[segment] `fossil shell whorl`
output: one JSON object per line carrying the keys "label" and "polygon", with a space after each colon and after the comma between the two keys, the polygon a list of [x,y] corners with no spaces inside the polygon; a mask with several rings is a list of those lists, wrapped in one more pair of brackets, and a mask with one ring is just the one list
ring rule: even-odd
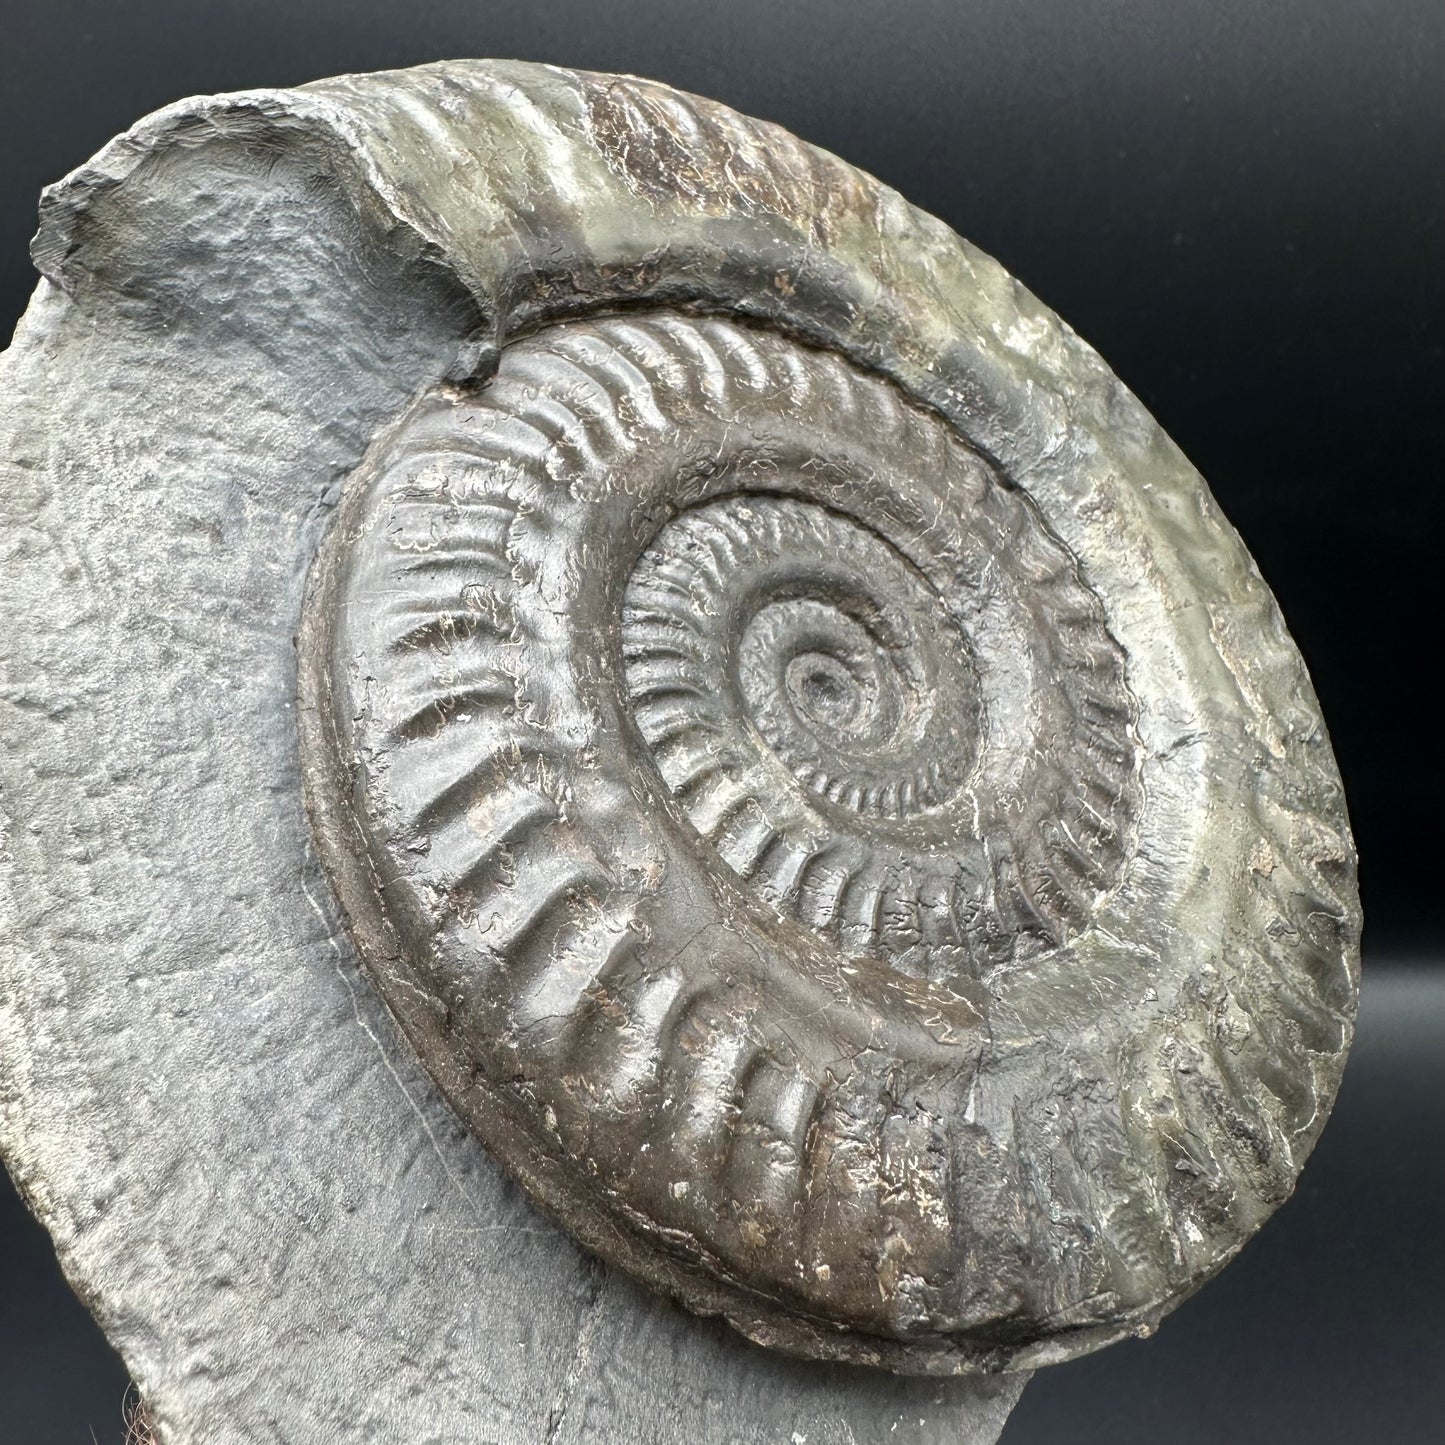
{"label": "fossil shell whorl", "polygon": [[[1128,1070],[1149,1071],[1083,998],[1117,985],[1072,953],[1134,863],[1143,794],[1127,657],[1083,568],[1030,501],[944,421],[835,355],[732,322],[658,313],[558,325],[511,345],[484,391],[434,390],[395,426],[352,480],[319,564],[304,646],[309,785],[324,853],[370,969],[458,1110],[541,1201],[607,1258],[774,1345],[914,1370],[999,1368],[1038,1343],[1126,1328],[1193,1283],[1189,1256],[1139,1241],[1176,1224],[1167,1142],[1130,1117]],[[1246,1098],[1188,1126],[1189,1137],[1269,1133],[1268,1110]],[[1078,1012],[1074,1055],[1016,1022],[1066,996]],[[979,1120],[983,1096],[1011,1098],[1017,1158]],[[1137,1181],[1136,1197],[1094,1199],[1090,1157]],[[1052,1216],[1038,1204],[1040,1167],[1062,1203]],[[1214,1197],[1219,1228],[1249,1206]],[[1059,1104],[1060,1076],[1081,1090]]]}

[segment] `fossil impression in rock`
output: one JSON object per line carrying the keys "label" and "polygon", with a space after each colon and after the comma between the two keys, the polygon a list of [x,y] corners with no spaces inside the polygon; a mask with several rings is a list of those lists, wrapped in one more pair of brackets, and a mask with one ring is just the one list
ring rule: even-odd
{"label": "fossil impression in rock", "polygon": [[[1090,349],[987,257],[872,179],[773,127],[642,80],[478,62],[191,103],[148,122],[49,197],[36,252],[52,291],[131,298],[115,353],[142,406],[162,406],[166,464],[189,477],[170,550],[144,574],[146,594],[213,661],[190,690],[106,693],[122,755],[252,756],[214,743],[213,678],[256,689],[278,795],[303,791],[314,845],[362,967],[456,1116],[539,1205],[609,1264],[780,1351],[928,1376],[1023,1370],[1146,1331],[1230,1259],[1288,1193],[1328,1114],[1348,1046],[1357,986],[1359,911],[1342,793],[1317,703],[1273,599],[1198,475]],[[252,158],[347,218],[334,257],[284,204],[247,211],[209,251],[153,222],[147,178],[213,156],[206,206],[250,194]],[[147,801],[188,838],[193,796],[218,797],[205,870],[153,869],[145,885],[233,913],[228,810],[261,806],[262,762],[217,795],[219,766]],[[307,936],[332,905],[309,888],[296,841],[247,919],[292,919],[260,997],[300,979],[328,999],[346,949]],[[396,1248],[427,1259],[407,1284],[427,1306],[475,1288],[447,1242],[406,1226]],[[139,448],[112,409],[55,426],[98,472]],[[224,534],[255,572],[206,572],[207,487],[225,494]],[[292,1105],[277,1086],[276,1114],[322,1150],[327,1107]],[[149,473],[96,525],[106,538],[151,507]],[[304,1011],[288,1015],[298,1057],[325,1057]],[[405,1138],[450,1158],[421,1113]],[[288,1292],[333,1273],[323,1250]]]}

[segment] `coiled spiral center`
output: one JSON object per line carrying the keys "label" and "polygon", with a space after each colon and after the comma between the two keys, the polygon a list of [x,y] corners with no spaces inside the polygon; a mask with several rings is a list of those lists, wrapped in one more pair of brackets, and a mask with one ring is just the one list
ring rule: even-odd
{"label": "coiled spiral center", "polygon": [[[977,686],[966,641],[925,579],[885,539],[822,506],[770,495],[721,499],[686,514],[663,530],[633,576],[629,617],[667,612],[699,665],[709,661],[700,622],[739,640],[717,677],[723,703],[751,722],[757,739],[817,804],[880,820],[901,820],[936,809],[950,798],[969,771],[976,737]],[[645,689],[654,660],[638,654],[633,689]],[[671,604],[683,599],[676,586],[684,576],[693,610],[684,618]],[[723,577],[727,590],[714,592],[712,578]]]}
{"label": "coiled spiral center", "polygon": [[[621,630],[626,692],[636,726],[677,807],[739,877],[776,908],[854,950],[878,954],[903,971],[937,979],[974,971],[1009,904],[998,881],[1058,817],[1059,800],[1037,792],[1038,823],[1011,815],[997,780],[1019,741],[995,728],[995,775],[981,778],[985,674],[1018,694],[1018,669],[1033,641],[1027,611],[997,617],[979,605],[980,588],[940,585],[898,543],[825,502],[774,493],[733,493],[686,508],[660,529],[627,580]],[[1035,908],[1031,917],[1008,916],[1011,951],[1031,930],[1047,942],[1058,924]],[[1030,689],[1038,710],[1057,709],[1043,665],[1036,664]]]}

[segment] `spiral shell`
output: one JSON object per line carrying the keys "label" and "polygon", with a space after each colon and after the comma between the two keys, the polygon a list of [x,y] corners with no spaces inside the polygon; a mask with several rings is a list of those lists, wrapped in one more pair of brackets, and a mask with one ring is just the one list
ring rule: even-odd
{"label": "spiral shell", "polygon": [[[168,1431],[331,1440],[344,1399],[366,1439],[936,1441],[992,1437],[1030,1369],[1147,1330],[1227,1262],[1290,1192],[1339,1087],[1358,985],[1359,912],[1344,799],[1317,702],[1273,599],[1197,473],[1087,345],[980,251],[861,172],[764,123],[636,79],[484,60],[186,101],[148,118],[46,194],[33,253],[46,278],[0,367],[0,497],[7,543],[0,758],[0,1151]],[[600,1267],[539,1209],[620,1270],[780,1351],[889,1369],[822,1368],[744,1345]]]}
{"label": "spiral shell", "polygon": [[[1170,547],[1187,547],[1191,575],[1242,576],[1213,520],[1157,526],[1158,557],[1102,551],[1107,494],[1022,486],[979,435],[895,380],[767,322],[659,306],[542,324],[506,345],[486,382],[431,387],[376,441],[347,484],[313,574],[301,644],[303,762],[315,835],[365,965],[455,1109],[530,1193],[605,1259],[767,1344],[918,1373],[1024,1368],[1145,1329],[1219,1267],[1287,1192],[1318,1127],[1319,1093],[1347,1042],[1353,966],[1332,868],[1350,848],[1288,762],[1315,714],[1309,700],[1276,725],[1234,634],[1201,626],[1194,598],[1153,584]],[[679,193],[662,154],[618,139],[643,123],[621,81],[590,100],[594,143],[637,194]],[[1292,678],[1298,665],[1258,578],[1238,584],[1259,622],[1253,650]],[[759,136],[737,117],[704,111],[695,144],[720,149]],[[1266,967],[1241,954],[1239,918],[1277,919]],[[1240,826],[1213,817],[1207,787],[1244,797],[1252,810]],[[1174,763],[1212,735],[1214,779]],[[1261,744],[1275,756],[1247,782],[1244,761]]]}

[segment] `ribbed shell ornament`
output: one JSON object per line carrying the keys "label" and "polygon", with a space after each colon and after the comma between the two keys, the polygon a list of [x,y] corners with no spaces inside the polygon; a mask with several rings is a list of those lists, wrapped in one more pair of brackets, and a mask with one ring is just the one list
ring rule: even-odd
{"label": "ribbed shell ornament", "polygon": [[[417,200],[410,221],[471,285],[484,319],[459,365],[388,425],[345,484],[312,573],[300,640],[303,767],[315,839],[368,972],[454,1109],[537,1201],[608,1262],[782,1350],[924,1374],[1026,1368],[1144,1331],[1220,1267],[1287,1195],[1332,1101],[1354,1013],[1358,925],[1352,851],[1335,767],[1309,683],[1273,600],[1198,476],[1085,344],[984,257],[867,177],[771,126],[643,81],[560,73],[533,151],[474,153],[447,184],[466,195]],[[401,126],[464,134],[455,94],[419,83]]]}

